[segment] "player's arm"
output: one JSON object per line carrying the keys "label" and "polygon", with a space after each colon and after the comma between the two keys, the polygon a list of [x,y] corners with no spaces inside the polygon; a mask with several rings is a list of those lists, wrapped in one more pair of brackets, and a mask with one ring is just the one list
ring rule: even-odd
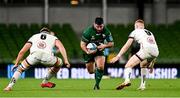
{"label": "player's arm", "polygon": [[17,58],[16,59],[15,64],[12,69],[12,70],[18,66],[19,62],[23,57],[25,53],[29,50],[32,45],[32,43],[28,42],[23,46],[23,47],[18,54]]}
{"label": "player's arm", "polygon": [[111,34],[111,33],[107,27],[105,27],[105,30],[106,38],[105,38],[107,42],[106,44],[102,44],[98,46],[98,49],[101,51],[105,49],[105,48],[109,48],[114,46],[113,38]]}
{"label": "player's arm", "polygon": [[91,35],[89,35],[90,33],[89,29],[90,31],[89,27],[88,29],[86,29],[83,33],[80,44],[81,49],[87,54],[92,54],[96,52],[97,51],[88,51],[88,49],[86,47],[87,45],[90,41]]}
{"label": "player's arm", "polygon": [[70,67],[70,64],[68,60],[66,51],[63,45],[60,40],[57,39],[55,42],[55,45],[59,50],[62,55],[64,62],[67,67]]}
{"label": "player's arm", "polygon": [[127,51],[133,42],[133,38],[129,38],[125,44],[121,49],[116,57],[114,57],[111,61],[111,63],[115,63],[123,54]]}
{"label": "player's arm", "polygon": [[87,47],[87,43],[81,40],[80,45],[81,49],[87,54],[93,54],[97,52],[98,51],[87,51],[89,50],[85,47]]}
{"label": "player's arm", "polygon": [[100,44],[97,48],[101,51],[105,49],[105,48],[109,48],[114,46],[114,42],[109,42],[105,44]]}
{"label": "player's arm", "polygon": [[131,45],[133,41],[133,38],[129,38],[127,42],[125,44],[121,49],[117,56],[120,57],[128,50]]}
{"label": "player's arm", "polygon": [[105,48],[110,48],[114,46],[114,42],[107,42],[109,43],[105,44]]}
{"label": "player's arm", "polygon": [[87,43],[81,40],[80,45],[81,49],[86,53],[88,54],[88,51],[86,47]]}

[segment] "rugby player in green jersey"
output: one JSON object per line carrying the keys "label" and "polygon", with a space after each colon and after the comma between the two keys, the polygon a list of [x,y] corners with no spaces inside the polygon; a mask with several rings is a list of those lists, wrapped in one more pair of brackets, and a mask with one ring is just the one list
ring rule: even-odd
{"label": "rugby player in green jersey", "polygon": [[[82,49],[84,53],[83,52],[83,57],[86,64],[86,67],[89,73],[91,74],[95,73],[95,80],[96,82],[94,86],[94,90],[98,90],[100,89],[99,85],[102,78],[104,72],[105,58],[104,54],[103,52],[105,48],[109,48],[114,46],[113,39],[111,33],[107,27],[105,25],[104,27],[103,18],[101,17],[96,17],[94,22],[93,25],[85,29],[82,35],[82,36],[80,44],[81,48]],[[97,51],[88,51],[86,47],[88,43],[95,43],[97,46]]]}

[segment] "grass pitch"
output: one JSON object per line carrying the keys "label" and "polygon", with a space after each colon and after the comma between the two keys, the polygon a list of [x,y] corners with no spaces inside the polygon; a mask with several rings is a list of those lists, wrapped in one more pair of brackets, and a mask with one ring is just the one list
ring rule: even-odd
{"label": "grass pitch", "polygon": [[56,87],[54,88],[42,88],[41,89],[40,84],[42,80],[38,79],[30,78],[23,79],[19,79],[11,92],[4,92],[3,89],[8,83],[9,79],[4,78],[0,78],[0,98],[11,97],[18,97],[16,98],[23,97],[44,97],[48,98],[57,97],[78,97],[76,98],[81,97],[81,98],[88,97],[105,97],[109,98],[114,97],[121,97],[125,98],[130,97],[138,97],[144,98],[151,97],[164,97],[169,98],[176,97],[180,97],[180,79],[155,79],[157,80],[152,79],[148,79],[147,81],[146,90],[142,91],[137,90],[138,87],[140,83],[140,79],[133,79],[132,82],[132,86],[129,87],[119,91],[115,90],[116,86],[124,80],[120,79],[103,79],[100,86],[102,90],[93,90],[94,83],[94,79],[61,79],[63,80],[57,79],[52,79],[52,82],[56,83]]}

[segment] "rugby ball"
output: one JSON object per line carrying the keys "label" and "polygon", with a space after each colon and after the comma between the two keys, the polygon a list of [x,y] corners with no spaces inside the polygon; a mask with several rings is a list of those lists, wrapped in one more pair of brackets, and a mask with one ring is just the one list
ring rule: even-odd
{"label": "rugby ball", "polygon": [[88,51],[96,51],[97,49],[97,45],[94,43],[88,43],[87,47]]}

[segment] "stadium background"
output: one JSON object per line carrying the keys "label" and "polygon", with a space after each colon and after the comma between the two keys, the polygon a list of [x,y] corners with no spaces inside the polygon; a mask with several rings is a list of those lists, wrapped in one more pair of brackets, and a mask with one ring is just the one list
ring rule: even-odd
{"label": "stadium background", "polygon": [[[8,65],[12,65],[19,51],[30,36],[38,32],[42,26],[48,26],[51,30],[55,32],[58,37],[64,45],[67,51],[72,67],[71,69],[64,68],[61,73],[57,74],[57,78],[92,78],[85,69],[79,44],[80,43],[80,39],[83,29],[92,24],[96,16],[103,16],[108,27],[111,31],[115,42],[115,47],[106,51],[107,57],[107,64],[105,75],[109,75],[111,77],[123,77],[123,66],[127,59],[128,52],[120,62],[113,65],[108,64],[108,60],[115,55],[125,42],[129,33],[133,30],[133,23],[137,18],[141,18],[145,20],[146,24],[146,28],[153,32],[156,38],[159,47],[160,53],[155,66],[156,70],[153,76],[149,76],[149,78],[162,78],[168,79],[170,78],[175,79],[180,77],[180,45],[179,47],[180,39],[180,0],[113,0],[48,0],[27,0],[0,0],[0,67],[0,77],[10,77],[12,74],[9,69]],[[38,68],[33,67],[25,73],[25,77],[29,77],[42,78],[43,73],[46,69],[42,66],[38,66]],[[134,71],[134,77],[139,77],[139,66]]]}

